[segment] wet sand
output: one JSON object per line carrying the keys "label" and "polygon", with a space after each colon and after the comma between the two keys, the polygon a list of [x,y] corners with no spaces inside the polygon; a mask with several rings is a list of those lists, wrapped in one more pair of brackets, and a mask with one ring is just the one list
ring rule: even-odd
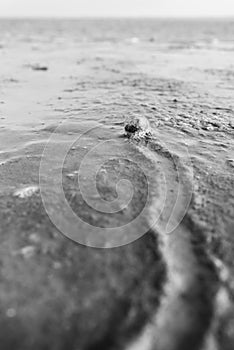
{"label": "wet sand", "polygon": [[[100,40],[89,37],[82,41],[63,28],[58,36],[53,27],[46,33],[37,31],[41,24],[37,24],[30,37],[22,30],[15,36],[7,34],[0,47],[1,70],[0,75],[0,202],[1,330],[0,339],[2,349],[130,349],[148,349],[169,350],[179,349],[228,350],[233,348],[234,340],[233,325],[234,321],[233,304],[234,282],[233,254],[234,188],[234,160],[233,137],[234,133],[233,64],[234,52],[227,46],[212,44],[187,46],[176,43],[158,42],[150,37],[141,39],[137,25],[133,36],[116,40],[112,37]],[[64,216],[57,184],[62,151],[80,134],[80,139],[70,147],[62,165],[62,181],[65,197],[74,212],[83,220],[71,234],[90,247],[75,243],[58,230],[48,216],[41,197],[40,184],[47,197],[51,212],[55,212],[67,226],[71,226],[70,217]],[[84,223],[103,229],[126,225],[139,217],[149,194],[149,204],[137,224],[145,235],[136,238],[136,226],[130,226],[122,240],[115,236],[111,239],[104,235],[91,236]],[[124,124],[126,119],[142,119],[143,116],[152,132],[124,137]],[[132,182],[133,196],[127,207],[122,207],[120,202],[111,204],[118,196],[127,202],[129,185],[115,186],[122,179]],[[87,159],[81,176],[89,204],[87,205],[77,184],[82,159]],[[166,225],[174,207],[173,220],[180,223],[170,234],[166,234]],[[96,178],[98,194],[94,193],[89,181],[94,167],[100,168]],[[100,196],[116,213],[100,213]],[[49,138],[59,126],[46,157],[45,152]],[[110,249],[90,248],[116,246],[123,246]],[[46,165],[41,172],[41,164]]]}

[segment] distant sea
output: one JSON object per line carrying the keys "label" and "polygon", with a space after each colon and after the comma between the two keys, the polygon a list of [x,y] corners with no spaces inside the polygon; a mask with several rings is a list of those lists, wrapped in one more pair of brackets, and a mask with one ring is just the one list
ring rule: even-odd
{"label": "distant sea", "polygon": [[18,39],[28,42],[37,40],[52,42],[50,41],[60,42],[67,39],[77,42],[121,42],[129,40],[134,42],[138,41],[153,43],[171,49],[173,48],[177,49],[200,48],[234,50],[234,19],[141,19],[102,19],[97,19],[0,19],[0,45],[4,45],[5,42]]}

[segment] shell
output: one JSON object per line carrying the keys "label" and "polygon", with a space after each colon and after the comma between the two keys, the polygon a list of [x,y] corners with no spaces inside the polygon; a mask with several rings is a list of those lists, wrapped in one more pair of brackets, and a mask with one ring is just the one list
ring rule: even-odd
{"label": "shell", "polygon": [[33,195],[37,192],[39,191],[39,187],[37,186],[29,186],[24,188],[23,188],[16,191],[15,191],[13,195],[22,199],[25,198],[31,197]]}

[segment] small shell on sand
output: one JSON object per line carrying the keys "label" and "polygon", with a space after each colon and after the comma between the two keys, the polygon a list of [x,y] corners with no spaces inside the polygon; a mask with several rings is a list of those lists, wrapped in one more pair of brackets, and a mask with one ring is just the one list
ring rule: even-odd
{"label": "small shell on sand", "polygon": [[22,199],[25,198],[31,197],[34,194],[39,191],[39,187],[37,186],[27,186],[29,187],[22,188],[16,191],[15,191],[13,195]]}
{"label": "small shell on sand", "polygon": [[138,130],[146,130],[150,128],[150,125],[148,119],[144,117],[137,117],[133,116],[135,117],[128,117],[125,121],[125,130],[128,131],[127,129],[135,129],[131,132],[134,132]]}
{"label": "small shell on sand", "polygon": [[151,134],[151,130],[149,122],[146,117],[129,117],[131,118],[127,118],[124,125],[125,131],[130,138],[131,135],[138,134],[139,137],[143,138],[144,136],[148,136]]}

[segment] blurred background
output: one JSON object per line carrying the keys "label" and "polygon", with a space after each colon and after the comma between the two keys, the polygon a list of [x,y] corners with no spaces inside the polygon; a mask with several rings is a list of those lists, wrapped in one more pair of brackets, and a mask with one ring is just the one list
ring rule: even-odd
{"label": "blurred background", "polygon": [[41,1],[33,0],[0,0],[0,16],[18,16],[61,17],[98,16],[102,17],[115,16],[142,16],[177,17],[209,17],[230,16],[234,15],[234,4],[233,0],[158,0],[86,0],[39,0]]}

